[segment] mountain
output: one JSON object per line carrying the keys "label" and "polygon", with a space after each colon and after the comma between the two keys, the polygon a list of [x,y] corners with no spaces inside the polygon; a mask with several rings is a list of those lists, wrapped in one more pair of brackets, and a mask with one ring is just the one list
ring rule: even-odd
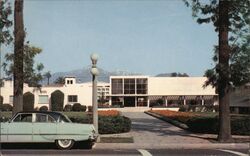
{"label": "mountain", "polygon": [[175,72],[171,73],[162,73],[155,76],[156,77],[189,77],[189,75],[185,73],[178,73]]}
{"label": "mountain", "polygon": [[161,74],[158,74],[154,77],[172,77],[172,73],[159,73]]}
{"label": "mountain", "polygon": [[[64,72],[57,72],[50,75],[52,75],[50,79],[50,80],[51,85],[58,77],[68,77],[66,76],[72,77],[76,77],[77,83],[90,82],[92,79],[92,74],[90,72],[91,67],[83,67],[85,68],[70,71]],[[129,72],[127,71],[119,71],[121,70],[115,71],[107,71],[103,69],[99,68],[99,73],[100,73],[98,77],[98,81],[107,82],[109,82],[109,78],[110,76],[125,75],[141,75],[143,74]],[[47,78],[43,79],[42,84],[46,84],[47,82]]]}

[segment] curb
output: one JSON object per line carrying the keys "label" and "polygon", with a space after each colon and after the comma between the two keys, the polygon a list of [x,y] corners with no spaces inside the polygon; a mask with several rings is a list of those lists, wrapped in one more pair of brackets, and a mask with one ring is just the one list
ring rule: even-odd
{"label": "curb", "polygon": [[248,143],[230,143],[224,144],[226,143],[207,144],[167,144],[156,145],[148,144],[143,144],[137,145],[133,143],[121,143],[117,144],[113,143],[97,143],[94,149],[248,149],[250,148],[250,144]]}

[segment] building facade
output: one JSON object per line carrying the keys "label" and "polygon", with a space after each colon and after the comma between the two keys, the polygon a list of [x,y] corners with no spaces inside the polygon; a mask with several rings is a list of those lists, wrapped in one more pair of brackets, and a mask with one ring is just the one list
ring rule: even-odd
{"label": "building facade", "polygon": [[[58,90],[64,93],[64,106],[67,104],[73,105],[75,103],[79,103],[83,105],[90,106],[92,105],[92,84],[91,82],[85,83],[76,83],[76,78],[74,77],[66,77],[65,80],[65,84],[59,85],[51,85],[43,86],[40,88],[30,87],[26,84],[24,84],[24,94],[29,92],[33,94],[34,96],[34,108],[38,109],[43,106],[47,106],[49,108],[51,107],[50,102],[51,94],[56,91]],[[1,95],[3,98],[3,104],[8,104],[13,105],[13,81],[11,81],[5,80],[4,82],[3,80],[3,85],[1,88]],[[98,98],[106,97],[109,92],[109,83],[99,82],[97,87],[98,91]]]}
{"label": "building facade", "polygon": [[111,76],[110,79],[111,90],[110,99],[110,105],[117,105],[125,107],[139,107],[162,106],[170,106],[174,107],[177,106],[190,104],[213,105],[217,104],[217,94],[215,93],[215,89],[210,86],[204,87],[203,86],[206,79],[205,77],[159,77],[137,76]]}
{"label": "building facade", "polygon": [[[218,105],[218,96],[215,92],[215,88],[210,87],[212,86],[203,87],[207,77],[160,77],[138,76],[110,76],[110,83],[100,82],[97,83],[97,91],[99,107],[110,105],[116,107],[151,107],[155,106],[164,107],[178,107],[182,105]],[[75,103],[79,103],[88,106],[92,106],[92,82],[82,83],[77,83],[75,77],[65,77],[65,84],[61,85],[49,85],[38,88],[30,87],[26,84],[24,84],[24,94],[29,92],[34,94],[34,108],[39,108],[43,106],[51,107],[50,99],[52,93],[58,90],[64,93],[64,106],[68,104],[72,105]],[[231,108],[237,111],[246,110],[246,109],[250,110],[250,85],[247,85],[232,92],[230,101]],[[3,104],[13,104],[13,82],[11,81],[5,80],[0,92],[3,99]]]}

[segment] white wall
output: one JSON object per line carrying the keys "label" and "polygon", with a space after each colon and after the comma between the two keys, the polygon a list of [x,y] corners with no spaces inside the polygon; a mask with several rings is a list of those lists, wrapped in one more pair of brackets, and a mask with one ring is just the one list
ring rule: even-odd
{"label": "white wall", "polygon": [[[28,85],[24,84],[24,93],[29,92],[33,93],[35,97],[34,106],[34,108],[38,107],[39,108],[42,106],[47,106],[49,109],[51,104],[47,103],[43,104],[39,104],[39,95],[48,95],[50,101],[51,95],[54,91],[59,90],[64,93],[64,105],[69,104],[73,104],[76,102],[72,103],[68,103],[68,95],[77,95],[78,99],[77,103],[79,103],[83,105],[90,106],[92,105],[92,84],[93,83],[89,82],[87,83],[82,83],[78,84],[74,83],[70,85],[69,84],[65,85],[52,85],[41,87],[40,89],[32,87],[28,87]],[[4,81],[4,85],[1,89],[1,96],[3,96],[3,103],[12,104],[9,100],[10,99],[9,97],[13,95],[13,81]],[[107,85],[109,89],[109,83],[98,82],[97,85],[102,88],[103,87],[107,87]]]}

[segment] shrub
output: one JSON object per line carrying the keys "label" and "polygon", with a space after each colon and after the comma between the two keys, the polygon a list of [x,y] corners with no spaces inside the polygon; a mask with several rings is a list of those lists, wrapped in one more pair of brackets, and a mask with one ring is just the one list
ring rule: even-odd
{"label": "shrub", "polygon": [[92,112],[93,111],[93,107],[92,106],[88,106],[88,112]]}
{"label": "shrub", "polygon": [[188,112],[189,110],[189,106],[187,105],[181,105],[179,109],[180,112]]}
{"label": "shrub", "polygon": [[72,111],[72,105],[68,104],[66,106],[65,104],[64,111],[68,112]]}
{"label": "shrub", "polygon": [[246,135],[250,136],[250,116],[248,115],[234,115],[232,116],[231,117],[231,126],[232,134],[237,135]]}
{"label": "shrub", "polygon": [[4,104],[3,103],[3,96],[0,96],[0,105]]}
{"label": "shrub", "polygon": [[193,132],[202,133],[209,133],[216,134],[218,131],[218,126],[219,128],[218,124],[219,126],[218,118],[210,117],[196,117],[189,119],[186,123],[188,127],[189,130]]}
{"label": "shrub", "polygon": [[90,116],[85,117],[79,116],[75,117],[77,116],[71,116],[73,117],[69,117],[72,122],[76,123],[80,123],[91,124],[93,120],[94,119]]}
{"label": "shrub", "polygon": [[30,111],[34,110],[34,94],[30,93],[32,92],[28,92],[24,94],[23,97],[23,110],[26,111]]}
{"label": "shrub", "polygon": [[81,105],[80,103],[75,103],[72,107],[72,111],[81,112],[85,112],[87,108],[85,105]]}
{"label": "shrub", "polygon": [[205,112],[213,112],[215,109],[213,105],[205,105]]}
{"label": "shrub", "polygon": [[131,128],[131,120],[129,118],[122,116],[100,116],[99,119],[98,125],[99,129],[99,133],[102,134],[109,134],[120,133],[129,132]]}
{"label": "shrub", "polygon": [[39,111],[48,111],[48,107],[47,106],[43,106],[39,108]]}
{"label": "shrub", "polygon": [[219,105],[215,105],[213,106],[215,111],[215,112],[219,112]]}
{"label": "shrub", "polygon": [[[218,116],[216,117],[195,117],[191,119],[188,120],[187,123],[186,123],[189,128],[190,131],[200,133],[206,133],[217,134],[219,130],[219,121]],[[249,116],[231,116],[231,131],[233,135],[250,135],[250,120]]]}
{"label": "shrub", "polygon": [[64,99],[64,93],[59,90],[54,91],[51,95],[51,110],[54,111],[63,111]]}
{"label": "shrub", "polygon": [[12,111],[13,107],[12,105],[8,104],[4,104],[0,105],[0,110],[3,111]]}

